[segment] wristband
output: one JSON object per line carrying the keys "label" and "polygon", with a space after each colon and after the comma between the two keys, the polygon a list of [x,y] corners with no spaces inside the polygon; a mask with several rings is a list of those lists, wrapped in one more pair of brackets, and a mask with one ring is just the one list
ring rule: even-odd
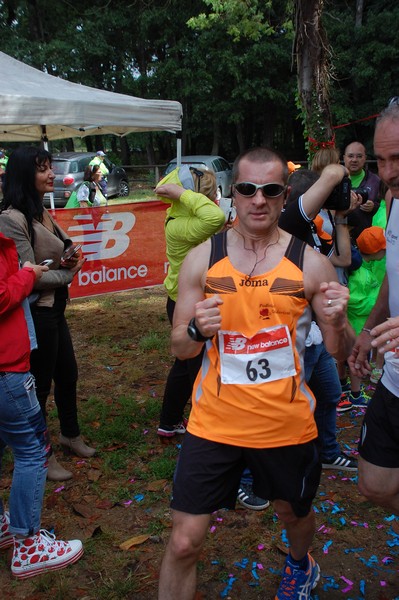
{"label": "wristband", "polygon": [[334,219],[334,223],[337,224],[347,225],[348,223],[347,217],[343,218],[338,217]]}

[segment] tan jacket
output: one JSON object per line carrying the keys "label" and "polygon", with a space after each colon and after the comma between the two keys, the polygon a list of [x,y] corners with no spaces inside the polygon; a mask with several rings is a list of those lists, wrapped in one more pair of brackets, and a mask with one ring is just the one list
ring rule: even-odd
{"label": "tan jacket", "polygon": [[34,290],[40,292],[40,298],[35,305],[45,307],[52,307],[54,303],[54,295],[55,289],[66,286],[72,282],[73,276],[70,270],[60,266],[61,256],[65,248],[64,240],[68,239],[66,234],[51,217],[49,213],[45,210],[53,226],[53,233],[37,220],[33,220],[34,240],[34,249],[32,245],[25,216],[20,211],[13,208],[9,208],[0,214],[0,232],[14,240],[22,264],[27,261],[37,264],[46,259],[50,259],[54,261],[49,271],[44,273],[41,279],[35,283]]}

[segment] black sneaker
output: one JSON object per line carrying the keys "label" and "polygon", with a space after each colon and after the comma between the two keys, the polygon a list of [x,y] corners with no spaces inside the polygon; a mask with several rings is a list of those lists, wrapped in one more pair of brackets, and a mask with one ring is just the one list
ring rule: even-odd
{"label": "black sneaker", "polygon": [[241,484],[240,489],[239,487],[237,498],[239,503],[246,508],[253,510],[263,510],[267,508],[270,504],[270,502],[257,496],[253,492],[251,484]]}
{"label": "black sneaker", "polygon": [[344,384],[341,383],[341,393],[344,394],[349,394],[351,390],[351,384],[348,378]]}
{"label": "black sneaker", "polygon": [[333,469],[349,471],[357,471],[358,467],[357,460],[349,456],[342,451],[337,458],[332,461],[323,461],[322,466],[323,469]]}
{"label": "black sneaker", "polygon": [[178,434],[183,434],[186,432],[186,428],[188,420],[184,418],[180,423],[171,426],[167,425],[160,424],[157,430],[158,436],[165,437],[172,437]]}

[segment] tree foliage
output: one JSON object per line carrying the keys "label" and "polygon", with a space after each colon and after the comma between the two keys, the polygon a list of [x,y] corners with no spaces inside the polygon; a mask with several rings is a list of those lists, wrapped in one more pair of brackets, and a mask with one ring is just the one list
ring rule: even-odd
{"label": "tree foliage", "polygon": [[[379,0],[310,0],[192,0],[188,2],[173,0],[135,0],[94,3],[87,0],[0,0],[0,31],[3,51],[31,65],[66,79],[109,90],[143,97],[180,100],[184,110],[183,148],[186,153],[220,153],[232,160],[241,149],[256,144],[273,144],[295,160],[306,159],[304,132],[324,140],[335,134],[338,145],[358,136],[370,150],[374,120],[367,118],[378,113],[390,97],[397,94],[399,33],[391,24],[397,22],[399,11],[395,2]],[[175,152],[170,136],[162,133],[133,134],[126,140],[111,139],[106,142],[118,153],[122,152],[122,162],[127,163],[134,148],[140,147],[146,150],[149,161],[168,161]],[[298,62],[299,87],[294,59],[304,48],[313,52],[313,59],[308,63],[309,54],[300,54]],[[86,143],[90,149],[105,142],[88,138]],[[298,99],[301,105],[304,124],[298,116]],[[301,79],[301,70],[311,77]]]}

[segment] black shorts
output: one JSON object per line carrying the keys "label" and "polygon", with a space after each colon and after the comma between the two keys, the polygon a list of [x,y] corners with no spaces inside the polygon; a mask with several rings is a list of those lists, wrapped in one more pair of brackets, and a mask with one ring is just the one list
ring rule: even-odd
{"label": "black shorts", "polygon": [[257,496],[270,500],[284,500],[290,503],[296,516],[304,518],[309,512],[320,481],[321,469],[317,440],[308,443],[278,448],[254,449],[228,445],[206,440],[186,432],[185,437],[175,471],[171,508],[191,514],[210,514],[221,508],[234,509],[243,468],[248,467],[254,477],[253,490]]}
{"label": "black shorts", "polygon": [[363,421],[360,440],[358,448],[360,456],[365,460],[377,466],[389,468],[399,468],[399,398],[393,394],[379,381],[373,396],[368,405]]}

